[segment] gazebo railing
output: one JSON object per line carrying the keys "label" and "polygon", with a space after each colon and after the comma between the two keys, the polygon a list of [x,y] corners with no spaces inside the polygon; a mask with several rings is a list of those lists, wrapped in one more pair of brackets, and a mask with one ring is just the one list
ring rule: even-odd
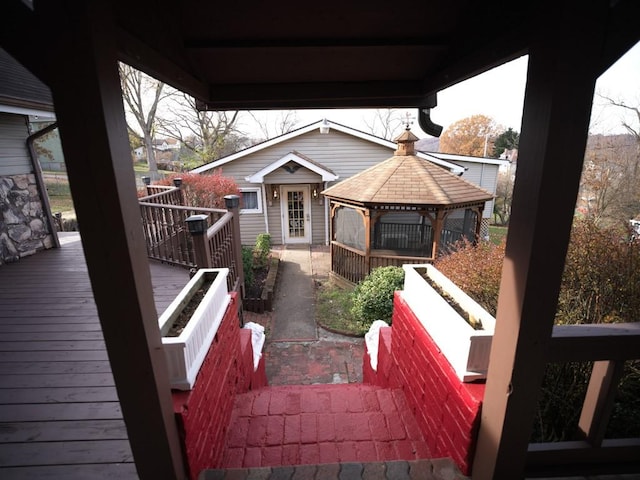
{"label": "gazebo railing", "polygon": [[363,280],[374,268],[388,266],[401,266],[405,264],[418,263],[430,263],[432,259],[428,257],[412,255],[404,255],[399,251],[395,252],[391,250],[372,250],[368,258],[365,252],[335,241],[331,242],[331,269],[332,273],[351,283],[355,284]]}

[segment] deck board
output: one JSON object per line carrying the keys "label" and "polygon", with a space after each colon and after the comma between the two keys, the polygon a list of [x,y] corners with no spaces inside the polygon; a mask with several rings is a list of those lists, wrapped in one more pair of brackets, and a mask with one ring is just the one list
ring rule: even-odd
{"label": "deck board", "polygon": [[[46,251],[0,268],[0,477],[4,479],[41,479],[58,478],[97,479],[114,478],[126,480],[137,476],[95,306],[79,237],[68,236],[64,239],[62,248]],[[159,315],[188,281],[188,270],[152,262],[150,266],[157,311]]]}

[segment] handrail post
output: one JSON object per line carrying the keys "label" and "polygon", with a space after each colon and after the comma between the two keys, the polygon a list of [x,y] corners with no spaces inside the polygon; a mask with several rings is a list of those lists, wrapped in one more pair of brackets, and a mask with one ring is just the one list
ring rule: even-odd
{"label": "handrail post", "polygon": [[179,205],[183,206],[185,205],[183,189],[182,190],[183,180],[181,177],[177,177],[173,178],[173,185],[178,189],[178,191]]}
{"label": "handrail post", "polygon": [[240,197],[237,195],[228,195],[224,197],[226,207],[233,216],[233,242],[234,260],[236,267],[239,289],[240,299],[244,298],[245,289],[242,256],[242,250],[240,230],[239,207]]}
{"label": "handrail post", "polygon": [[202,215],[193,215],[187,218],[186,222],[189,232],[192,236],[195,255],[195,262],[198,268],[211,268],[212,264],[207,233],[208,227],[208,215]]}

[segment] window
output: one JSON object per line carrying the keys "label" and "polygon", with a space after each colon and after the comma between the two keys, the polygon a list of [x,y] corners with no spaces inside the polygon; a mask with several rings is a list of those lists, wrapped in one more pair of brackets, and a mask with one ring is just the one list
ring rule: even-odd
{"label": "window", "polygon": [[261,192],[260,188],[240,188],[241,195],[240,213],[261,213],[262,211]]}

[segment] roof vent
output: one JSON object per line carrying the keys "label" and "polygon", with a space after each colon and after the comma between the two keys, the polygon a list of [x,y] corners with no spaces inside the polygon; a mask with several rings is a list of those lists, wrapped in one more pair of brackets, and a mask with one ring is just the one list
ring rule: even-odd
{"label": "roof vent", "polygon": [[320,125],[320,133],[323,134],[328,134],[330,130],[330,126],[329,123],[325,117]]}

